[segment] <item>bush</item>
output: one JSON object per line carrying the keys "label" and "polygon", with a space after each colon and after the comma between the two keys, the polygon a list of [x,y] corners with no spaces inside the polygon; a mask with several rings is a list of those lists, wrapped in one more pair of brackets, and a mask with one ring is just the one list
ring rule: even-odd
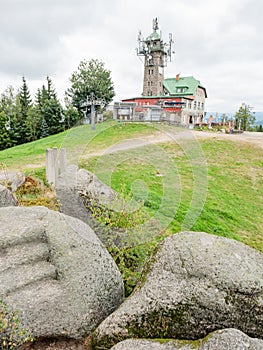
{"label": "bush", "polygon": [[103,113],[103,120],[105,121],[113,119],[113,111],[109,110],[104,112]]}
{"label": "bush", "polygon": [[16,349],[20,345],[29,341],[33,341],[31,334],[26,330],[21,327],[20,322],[18,317],[18,313],[12,310],[0,299],[0,349],[3,350],[12,349]]}

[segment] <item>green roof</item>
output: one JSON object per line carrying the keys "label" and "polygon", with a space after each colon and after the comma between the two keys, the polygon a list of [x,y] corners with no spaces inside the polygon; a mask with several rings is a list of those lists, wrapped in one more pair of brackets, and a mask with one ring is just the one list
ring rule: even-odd
{"label": "green roof", "polygon": [[165,79],[163,83],[164,87],[169,93],[171,95],[179,96],[196,95],[196,92],[198,87],[203,88],[205,92],[205,96],[207,97],[205,88],[200,84],[200,81],[195,79],[195,78],[191,76],[189,77],[180,77],[178,81],[176,78],[169,78]]}
{"label": "green roof", "polygon": [[159,34],[155,31],[151,34],[151,35],[147,37],[145,41],[150,41],[159,40],[161,39]]}

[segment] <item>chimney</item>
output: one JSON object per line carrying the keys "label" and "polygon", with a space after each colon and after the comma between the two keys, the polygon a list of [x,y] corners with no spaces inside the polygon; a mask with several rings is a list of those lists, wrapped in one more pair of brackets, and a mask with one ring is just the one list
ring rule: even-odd
{"label": "chimney", "polygon": [[176,75],[176,81],[179,81],[180,77],[180,73]]}

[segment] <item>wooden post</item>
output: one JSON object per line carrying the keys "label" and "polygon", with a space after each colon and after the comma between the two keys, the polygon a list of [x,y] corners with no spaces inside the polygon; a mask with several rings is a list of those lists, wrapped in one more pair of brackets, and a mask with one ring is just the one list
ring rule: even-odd
{"label": "wooden post", "polygon": [[54,185],[55,187],[58,177],[58,152],[57,148],[49,148],[47,149],[46,150],[46,178],[48,183]]}
{"label": "wooden post", "polygon": [[60,174],[64,173],[65,172],[66,172],[67,163],[66,156],[66,150],[65,148],[61,148],[60,151],[60,158],[59,156],[60,164]]}

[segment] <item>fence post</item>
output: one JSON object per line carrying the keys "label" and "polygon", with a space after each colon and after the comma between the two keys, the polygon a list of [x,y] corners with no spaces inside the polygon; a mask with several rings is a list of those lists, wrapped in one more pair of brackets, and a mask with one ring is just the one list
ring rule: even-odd
{"label": "fence post", "polygon": [[58,176],[58,152],[57,148],[50,148],[46,149],[46,179],[49,184],[56,185]]}

